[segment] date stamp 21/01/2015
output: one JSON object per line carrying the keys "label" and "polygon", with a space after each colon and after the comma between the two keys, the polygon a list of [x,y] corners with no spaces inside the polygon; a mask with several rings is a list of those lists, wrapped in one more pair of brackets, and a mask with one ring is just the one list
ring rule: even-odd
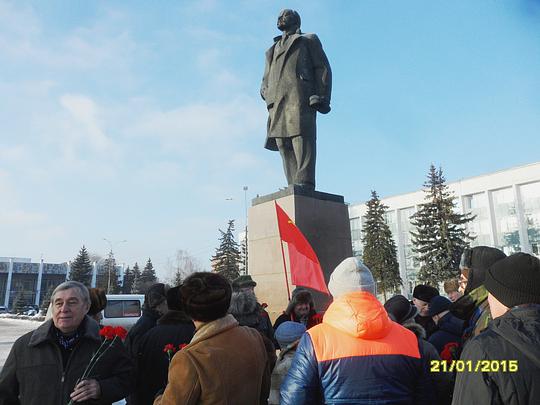
{"label": "date stamp 21/01/2015", "polygon": [[518,360],[512,360],[454,360],[450,361],[442,360],[432,360],[430,363],[430,372],[469,372],[467,373],[476,372],[518,372]]}

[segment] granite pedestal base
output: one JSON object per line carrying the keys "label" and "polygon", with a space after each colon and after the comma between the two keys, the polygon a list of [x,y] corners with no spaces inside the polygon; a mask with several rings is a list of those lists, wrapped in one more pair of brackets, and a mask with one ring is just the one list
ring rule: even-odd
{"label": "granite pedestal base", "polygon": [[[267,309],[273,321],[287,306],[288,300],[278,226],[274,201],[279,204],[302,232],[310,243],[318,257],[327,282],[332,271],[343,259],[352,256],[350,225],[347,205],[344,202],[343,196],[308,190],[295,186],[291,186],[281,191],[254,199],[248,213],[248,265],[249,273],[257,283],[256,292],[259,302],[269,304]],[[331,297],[312,290],[317,310],[325,310],[331,301]],[[287,244],[283,243],[287,269],[289,271]],[[294,289],[289,272],[288,276],[290,292]]]}

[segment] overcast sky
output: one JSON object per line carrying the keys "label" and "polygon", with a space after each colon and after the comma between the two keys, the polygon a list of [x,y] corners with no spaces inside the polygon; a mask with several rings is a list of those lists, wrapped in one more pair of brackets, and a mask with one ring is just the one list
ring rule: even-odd
{"label": "overcast sky", "polygon": [[109,248],[103,237],[113,241],[128,240],[114,245],[117,260],[131,265],[151,257],[160,273],[178,248],[191,252],[206,268],[228,219],[235,219],[239,229],[244,226],[244,186],[248,186],[248,199],[273,192],[285,185],[279,154],[263,149],[267,114],[259,93],[265,51],[278,33],[275,21],[282,7],[297,8],[302,18],[302,31],[318,33],[333,69],[332,112],[318,118],[317,190],[344,195],[347,202],[364,202],[374,188],[382,197],[420,189],[431,162],[441,166],[450,181],[540,160],[540,1],[531,1],[247,1],[0,1],[0,256],[16,256],[61,263],[74,257],[83,243],[90,251],[104,255]]}

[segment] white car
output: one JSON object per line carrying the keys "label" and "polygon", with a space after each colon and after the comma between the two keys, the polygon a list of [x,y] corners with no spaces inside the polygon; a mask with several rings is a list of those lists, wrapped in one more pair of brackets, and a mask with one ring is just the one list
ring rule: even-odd
{"label": "white car", "polygon": [[128,330],[138,321],[142,314],[142,308],[144,301],[144,295],[140,294],[115,294],[111,295],[107,295],[107,306],[103,311],[101,324],[105,326],[121,326]]}

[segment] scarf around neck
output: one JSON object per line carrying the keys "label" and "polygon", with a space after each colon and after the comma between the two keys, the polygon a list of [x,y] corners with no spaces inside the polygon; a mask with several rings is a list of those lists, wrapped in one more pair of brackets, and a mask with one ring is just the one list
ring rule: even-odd
{"label": "scarf around neck", "polygon": [[83,326],[84,320],[82,321],[77,330],[69,334],[65,334],[63,333],[53,325],[54,335],[59,345],[66,350],[72,350],[82,333]]}

